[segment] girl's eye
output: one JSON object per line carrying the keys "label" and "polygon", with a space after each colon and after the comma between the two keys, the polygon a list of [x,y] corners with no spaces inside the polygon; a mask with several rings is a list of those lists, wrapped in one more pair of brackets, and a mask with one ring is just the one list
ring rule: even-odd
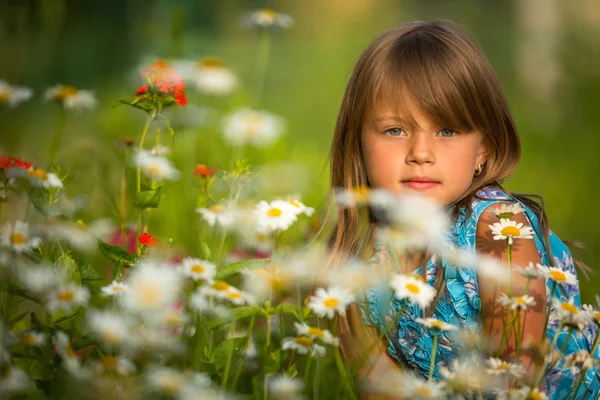
{"label": "girl's eye", "polygon": [[388,129],[384,132],[391,136],[401,136],[406,133],[400,128],[392,128]]}
{"label": "girl's eye", "polygon": [[442,130],[438,132],[439,136],[444,137],[452,137],[459,133],[458,132],[451,129],[442,129]]}

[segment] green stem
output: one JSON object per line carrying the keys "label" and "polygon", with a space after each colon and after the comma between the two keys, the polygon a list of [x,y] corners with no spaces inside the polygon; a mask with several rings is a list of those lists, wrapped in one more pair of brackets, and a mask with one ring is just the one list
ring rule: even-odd
{"label": "green stem", "polygon": [[431,381],[433,377],[433,373],[435,365],[435,361],[437,349],[437,345],[439,332],[438,330],[435,330],[435,334],[434,334],[432,351],[431,355],[430,368],[429,373],[428,380]]}
{"label": "green stem", "polygon": [[518,359],[520,351],[520,309],[518,309],[516,314],[513,318],[512,324],[515,337],[515,357]]}
{"label": "green stem", "polygon": [[[242,355],[242,359],[244,358],[249,344],[251,339],[255,323],[255,315],[254,313],[251,317],[248,330],[248,334],[246,343],[244,345],[244,349]],[[244,364],[242,360],[239,364],[233,381],[232,388],[234,392],[236,391],[239,378]]]}
{"label": "green stem", "polygon": [[303,320],[303,311],[302,296],[300,286],[300,284],[298,280],[296,284],[297,288],[297,298],[298,316],[299,320],[302,324]]}
{"label": "green stem", "polygon": [[270,56],[271,42],[271,33],[267,30],[262,30],[259,47],[257,54],[256,69],[256,87],[252,101],[250,105],[252,107],[258,107],[261,98]]}
{"label": "green stem", "polygon": [[57,118],[57,122],[54,134],[49,151],[48,169],[53,162],[59,147],[62,141],[66,125],[67,117],[67,111],[61,106],[59,114]]}
{"label": "green stem", "polygon": [[224,373],[221,386],[223,390],[224,389],[225,389],[227,384],[229,372],[233,355],[234,349],[234,345],[232,337],[235,331],[235,321],[233,321],[230,325],[230,341],[229,352],[225,367]]}
{"label": "green stem", "polygon": [[542,335],[542,341],[545,337],[548,326],[549,320],[549,316],[551,311],[551,307],[553,298],[557,284],[558,283],[554,282],[550,293],[550,302],[547,306],[547,310],[545,319],[544,328]]}
{"label": "green stem", "polygon": [[[144,126],[140,140],[138,150],[138,157],[142,152],[145,139],[148,130],[151,123],[157,114],[157,109],[153,108],[148,117]],[[141,165],[138,158],[137,167],[136,195],[140,193],[141,189]],[[138,238],[142,232],[142,210],[140,210],[138,214],[137,231]]]}
{"label": "green stem", "polygon": [[574,399],[576,399],[576,397],[583,382],[588,369],[584,369],[580,371],[580,375],[577,381],[573,385],[568,393],[564,398],[565,399],[570,399],[572,394],[574,394]]}
{"label": "green stem", "polygon": [[510,241],[509,243],[507,240],[507,253],[508,273],[509,278],[508,283],[508,297],[511,298],[512,296],[512,273],[511,258],[512,254]]}

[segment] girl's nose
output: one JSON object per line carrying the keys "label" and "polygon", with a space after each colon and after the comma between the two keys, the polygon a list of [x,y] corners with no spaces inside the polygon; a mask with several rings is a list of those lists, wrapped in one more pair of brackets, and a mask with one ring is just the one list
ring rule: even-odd
{"label": "girl's nose", "polygon": [[432,139],[424,132],[414,133],[409,140],[409,150],[407,156],[407,163],[424,164],[428,163],[433,164],[435,161],[435,155],[434,155]]}

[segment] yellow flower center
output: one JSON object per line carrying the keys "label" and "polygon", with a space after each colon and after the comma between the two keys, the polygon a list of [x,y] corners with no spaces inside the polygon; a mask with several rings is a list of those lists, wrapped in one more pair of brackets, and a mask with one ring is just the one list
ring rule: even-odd
{"label": "yellow flower center", "polygon": [[299,203],[295,200],[290,200],[289,203],[295,207],[300,209],[301,207]]}
{"label": "yellow flower center", "polygon": [[84,229],[86,228],[86,224],[81,220],[77,220],[76,224],[75,222],[76,227],[81,228],[79,229]]}
{"label": "yellow flower center", "polygon": [[33,335],[27,334],[21,338],[22,343],[28,346],[34,346],[37,344],[37,340],[36,339]]}
{"label": "yellow flower center", "polygon": [[505,226],[501,231],[501,233],[503,236],[510,237],[520,236],[521,232],[519,229],[514,226]]}
{"label": "yellow flower center", "polygon": [[310,327],[308,330],[308,334],[314,336],[321,338],[324,336],[324,333],[321,329],[313,327]]}
{"label": "yellow flower center", "polygon": [[574,315],[578,313],[578,308],[574,305],[570,303],[561,303],[561,308],[569,313]]}
{"label": "yellow flower center", "polygon": [[309,337],[305,336],[300,336],[295,338],[295,342],[300,345],[304,347],[311,347],[313,344],[313,342]]}
{"label": "yellow flower center", "polygon": [[102,337],[103,339],[106,343],[115,345],[120,343],[120,337],[114,330],[106,329],[102,331]]}
{"label": "yellow flower center", "polygon": [[5,104],[9,102],[11,92],[12,91],[8,88],[5,89],[0,91],[0,103],[4,103]]}
{"label": "yellow flower center", "polygon": [[271,9],[263,9],[259,11],[258,16],[261,21],[270,23],[274,22],[277,16],[277,12]]}
{"label": "yellow flower center", "polygon": [[153,176],[160,176],[161,174],[161,167],[159,163],[154,162],[149,166],[148,171],[148,173]]}
{"label": "yellow flower center", "polygon": [[142,282],[138,287],[136,291],[139,293],[139,298],[142,304],[149,307],[153,307],[157,305],[158,301],[160,298],[157,285],[151,282]]}
{"label": "yellow flower center", "polygon": [[210,211],[214,213],[222,213],[225,209],[225,207],[223,205],[217,204],[210,207],[209,210]]}
{"label": "yellow flower center", "polygon": [[504,362],[502,362],[497,368],[497,369],[506,371],[510,369],[510,365],[508,363]]}
{"label": "yellow flower center", "polygon": [[424,386],[419,386],[413,391],[417,394],[421,396],[428,397],[432,395],[432,393],[430,389],[428,387]]}
{"label": "yellow flower center", "polygon": [[65,302],[72,301],[75,296],[74,292],[70,289],[66,289],[62,290],[58,293],[57,298],[59,300]]}
{"label": "yellow flower center", "polygon": [[25,243],[26,241],[26,237],[22,234],[17,232],[10,235],[10,240],[12,244],[17,245],[21,245]]}
{"label": "yellow flower center", "polygon": [[358,186],[352,189],[352,191],[354,196],[356,200],[362,202],[366,202],[370,193],[370,188],[366,186]]}
{"label": "yellow flower center", "polygon": [[117,367],[118,363],[117,359],[113,356],[109,355],[105,355],[100,358],[100,360],[105,369],[114,369]]}
{"label": "yellow flower center", "polygon": [[339,303],[339,299],[335,298],[328,298],[322,303],[328,308],[333,308],[337,306],[340,302]]}
{"label": "yellow flower center", "polygon": [[176,326],[182,323],[182,319],[180,314],[176,312],[170,312],[165,316],[164,320],[165,324],[172,326]]}
{"label": "yellow flower center", "polygon": [[441,329],[443,328],[445,324],[442,322],[438,320],[434,320],[430,322],[432,328],[437,329]]}
{"label": "yellow flower center", "polygon": [[122,292],[124,289],[124,287],[120,285],[116,285],[112,286],[111,290],[114,292]]}
{"label": "yellow flower center", "polygon": [[542,400],[542,397],[540,393],[536,391],[532,392],[531,392],[528,398],[531,400]]}
{"label": "yellow flower center", "polygon": [[71,359],[76,358],[76,354],[75,352],[70,345],[66,345],[65,350],[65,354],[66,352],[67,357]]}
{"label": "yellow flower center", "polygon": [[596,312],[594,313],[593,314],[594,318],[595,318],[599,320],[600,320],[600,312]]}
{"label": "yellow flower center", "polygon": [[45,181],[48,179],[48,174],[44,170],[35,168],[31,168],[26,172],[30,175],[40,180]]}
{"label": "yellow flower center", "polygon": [[282,211],[278,208],[273,208],[275,207],[271,208],[267,211],[267,215],[271,217],[279,217],[282,215]]}
{"label": "yellow flower center", "polygon": [[228,297],[232,298],[233,299],[237,299],[241,298],[241,293],[232,291],[228,291],[227,293]]}
{"label": "yellow flower center", "polygon": [[527,304],[527,300],[523,297],[517,297],[516,300],[517,304],[518,304],[522,305]]}
{"label": "yellow flower center", "polygon": [[229,284],[223,281],[216,281],[210,286],[214,289],[220,291],[224,291],[228,289],[229,288]]}
{"label": "yellow flower center", "polygon": [[248,114],[244,119],[246,125],[246,135],[250,137],[254,137],[260,133],[260,128],[263,123],[263,117],[258,114]]}
{"label": "yellow flower center", "polygon": [[414,294],[418,294],[420,293],[420,289],[419,286],[413,283],[410,283],[406,284],[406,289],[410,292]]}
{"label": "yellow flower center", "polygon": [[190,270],[194,273],[199,273],[197,274],[203,273],[205,272],[205,268],[201,265],[197,264],[195,264],[191,266]]}
{"label": "yellow flower center", "polygon": [[68,85],[60,88],[55,97],[59,100],[63,100],[69,97],[71,97],[77,94],[77,89],[72,86]]}
{"label": "yellow flower center", "polygon": [[214,69],[222,68],[226,65],[225,64],[220,58],[213,56],[210,56],[200,59],[199,63],[201,67],[208,68],[216,68]]}
{"label": "yellow flower center", "polygon": [[160,385],[162,388],[163,392],[170,395],[174,395],[178,394],[181,390],[182,382],[181,380],[176,378],[177,377],[163,377],[163,379]]}
{"label": "yellow flower center", "polygon": [[554,270],[550,272],[550,274],[553,280],[560,282],[566,282],[566,276],[563,272],[556,270]]}

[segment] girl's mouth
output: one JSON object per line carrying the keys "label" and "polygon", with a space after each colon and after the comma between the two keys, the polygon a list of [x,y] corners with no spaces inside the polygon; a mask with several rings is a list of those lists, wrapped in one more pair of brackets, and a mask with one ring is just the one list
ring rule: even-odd
{"label": "girl's mouth", "polygon": [[432,189],[438,186],[440,182],[427,177],[413,177],[408,179],[400,181],[404,186],[416,190],[423,191]]}

